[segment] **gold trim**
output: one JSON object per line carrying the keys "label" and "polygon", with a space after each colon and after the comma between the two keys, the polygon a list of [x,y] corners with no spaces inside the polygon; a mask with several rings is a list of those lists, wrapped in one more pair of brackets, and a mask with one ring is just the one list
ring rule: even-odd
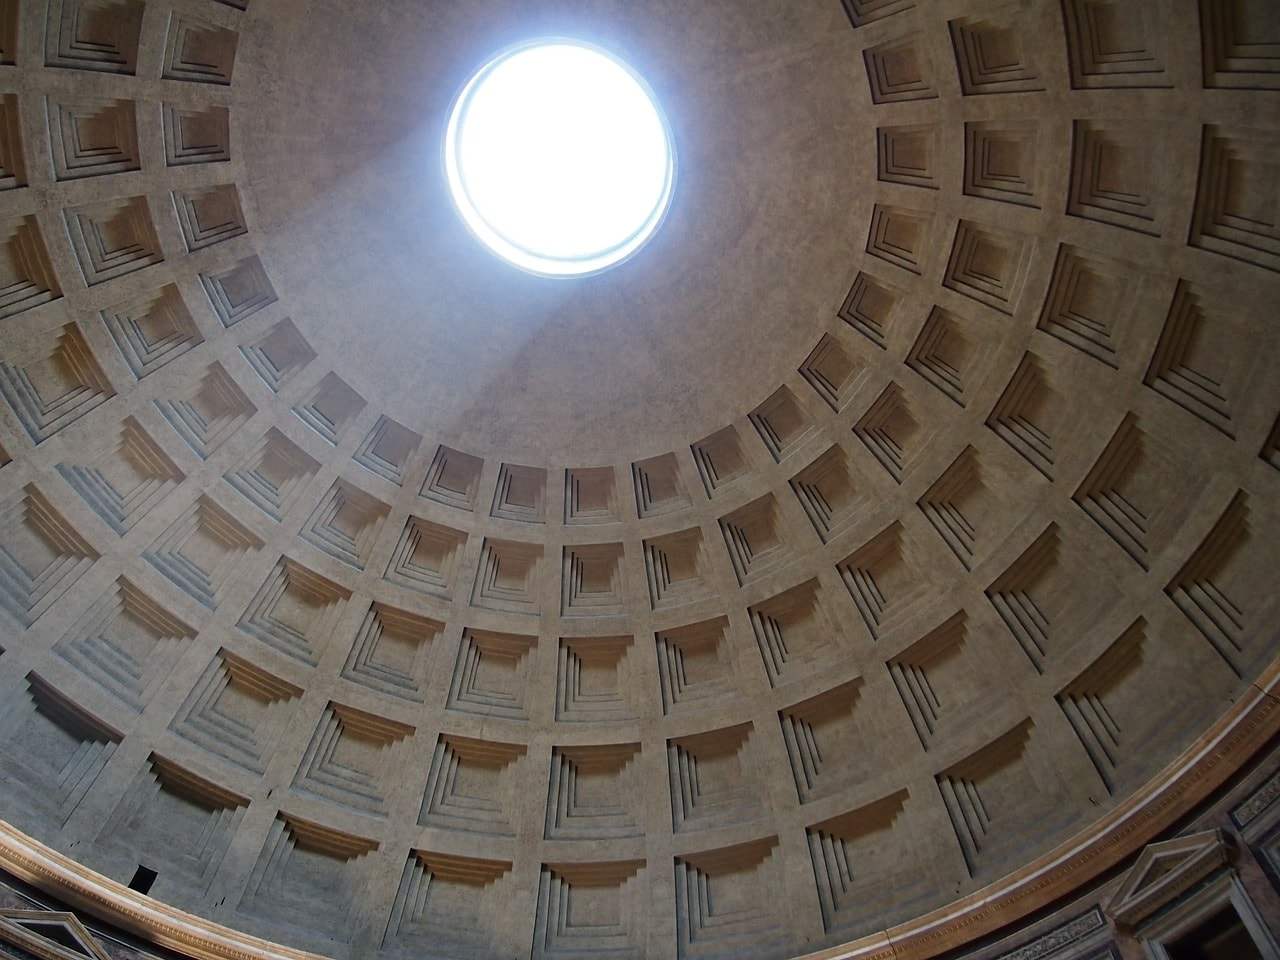
{"label": "gold trim", "polygon": [[287,947],[243,933],[166,905],[136,892],[79,864],[0,820],[0,867],[75,907],[131,932],[149,941],[199,960],[323,960],[319,955]]}

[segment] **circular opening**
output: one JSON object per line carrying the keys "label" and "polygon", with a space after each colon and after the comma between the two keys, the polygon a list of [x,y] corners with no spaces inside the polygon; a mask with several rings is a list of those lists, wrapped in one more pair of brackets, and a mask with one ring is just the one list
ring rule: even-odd
{"label": "circular opening", "polygon": [[493,57],[465,84],[452,109],[444,145],[446,175],[453,200],[467,226],[496,255],[533,274],[552,277],[582,276],[610,268],[636,252],[653,235],[668,209],[674,187],[675,159],[669,128],[646,83],[624,63],[592,45],[573,40],[549,39],[520,44]]}

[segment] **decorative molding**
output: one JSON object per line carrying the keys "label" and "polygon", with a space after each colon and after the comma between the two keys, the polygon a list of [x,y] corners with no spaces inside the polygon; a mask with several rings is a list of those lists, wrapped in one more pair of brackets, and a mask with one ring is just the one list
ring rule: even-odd
{"label": "decorative molding", "polygon": [[1141,853],[1116,890],[1104,904],[1104,908],[1123,928],[1134,929],[1143,921],[1159,912],[1228,863],[1231,855],[1227,836],[1218,828],[1148,845]]}

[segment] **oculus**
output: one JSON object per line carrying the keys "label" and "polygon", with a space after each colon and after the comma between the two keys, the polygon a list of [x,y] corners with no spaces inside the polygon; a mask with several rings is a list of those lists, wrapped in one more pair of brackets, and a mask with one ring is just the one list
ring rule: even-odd
{"label": "oculus", "polygon": [[588,276],[619,264],[639,250],[660,226],[671,202],[677,166],[669,127],[648,85],[628,65],[593,45],[569,39],[545,39],[518,44],[495,55],[465,84],[452,106],[444,142],[444,164],[450,195],[469,230],[496,255],[531,274],[561,278]]}

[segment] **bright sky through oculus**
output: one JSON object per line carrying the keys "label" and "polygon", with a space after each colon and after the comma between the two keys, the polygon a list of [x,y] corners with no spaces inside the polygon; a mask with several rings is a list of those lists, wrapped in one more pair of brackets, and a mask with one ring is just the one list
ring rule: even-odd
{"label": "bright sky through oculus", "polygon": [[668,128],[645,83],[625,65],[595,47],[568,40],[546,40],[513,48],[492,59],[467,84],[454,105],[445,140],[446,173],[453,198],[468,227],[495,253],[532,274],[566,277],[598,272],[632,255],[656,229],[666,212],[674,186],[675,164]]}

